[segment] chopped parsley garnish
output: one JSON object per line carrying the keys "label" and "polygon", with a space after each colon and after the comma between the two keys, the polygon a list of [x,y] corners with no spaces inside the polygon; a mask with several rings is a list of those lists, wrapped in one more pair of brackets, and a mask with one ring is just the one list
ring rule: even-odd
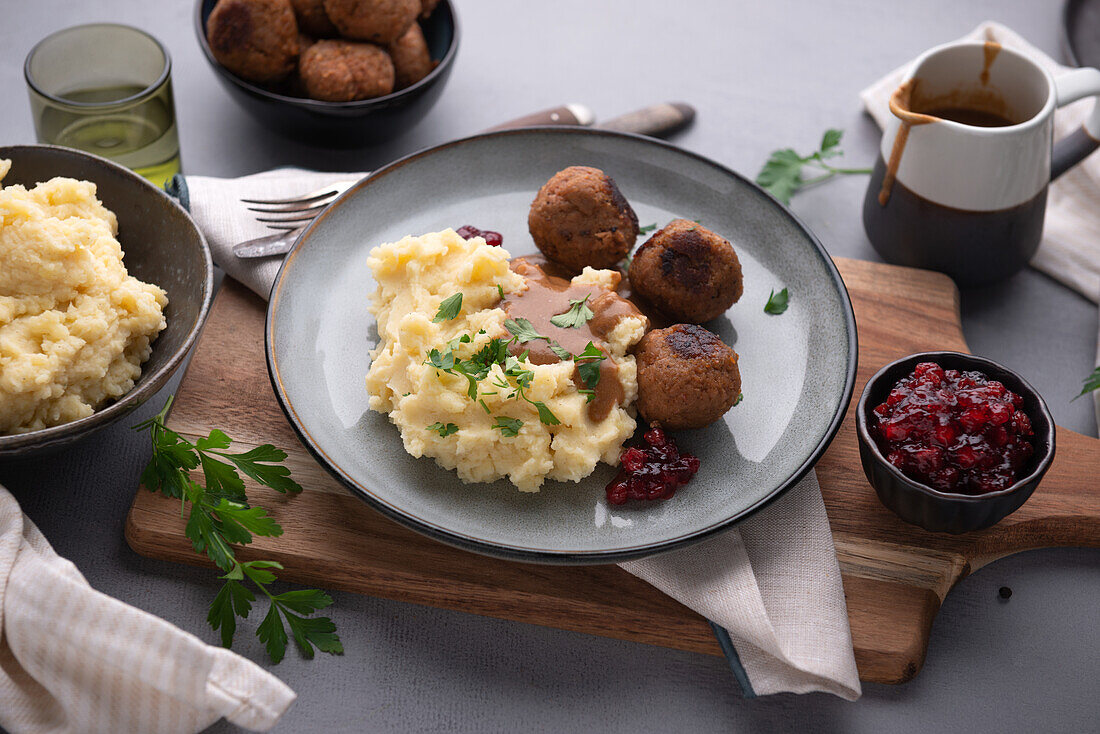
{"label": "chopped parsley garnish", "polygon": [[586,304],[590,294],[581,299],[570,299],[570,307],[568,311],[551,317],[550,321],[552,324],[561,328],[579,328],[584,325],[587,321],[593,318],[594,314]]}
{"label": "chopped parsley garnish", "polygon": [[494,424],[491,428],[499,429],[504,437],[517,437],[523,423],[521,420],[504,416],[497,416]]}
{"label": "chopped parsley garnish", "polygon": [[773,289],[764,308],[765,313],[776,315],[782,314],[787,310],[789,297],[787,288],[784,288],[776,294]]}
{"label": "chopped parsley garnish", "polygon": [[586,387],[592,389],[596,388],[600,380],[601,363],[607,356],[590,341],[584,351],[575,356],[575,360],[579,376]]}
{"label": "chopped parsley garnish", "polygon": [[549,341],[548,337],[539,334],[528,319],[518,318],[520,319],[509,319],[505,321],[504,325],[507,330],[516,337],[519,343],[526,343],[533,340],[543,339]]}
{"label": "chopped parsley garnish", "polygon": [[499,283],[496,286],[500,299],[504,299],[505,295],[502,287]]}
{"label": "chopped parsley garnish", "polygon": [[[425,363],[443,372],[464,377],[468,383],[467,394],[471,400],[476,400],[487,413],[492,414],[484,400],[479,399],[479,383],[488,376],[493,365],[499,365],[505,376],[493,379],[492,386],[510,392],[506,399],[521,399],[535,407],[543,424],[556,425],[561,423],[551,410],[541,401],[532,400],[525,392],[532,382],[536,374],[522,365],[529,355],[526,351],[518,358],[508,352],[509,345],[513,343],[524,343],[522,337],[517,334],[512,340],[494,338],[468,359],[456,358],[453,351],[459,343],[468,343],[470,339],[451,340],[445,353],[435,349],[430,350]],[[509,330],[518,331],[526,335],[535,333],[528,321],[520,319],[526,326],[510,320]],[[483,395],[496,395],[501,393],[481,391]],[[536,334],[533,338],[547,339]],[[514,387],[509,379],[516,381]]]}
{"label": "chopped parsley garnish", "polygon": [[735,399],[732,405],[735,406],[742,402],[743,398],[743,392],[739,392],[738,396]]}
{"label": "chopped parsley garnish", "polygon": [[556,342],[550,342],[550,348],[561,360],[569,360],[573,359],[573,355],[566,349]]}
{"label": "chopped parsley garnish", "polygon": [[433,349],[429,352],[428,364],[442,371],[448,372],[453,369],[455,362],[453,352],[450,348],[444,353],[440,353],[438,349]]}
{"label": "chopped parsley garnish", "polygon": [[456,424],[451,423],[443,424],[440,422],[436,422],[426,427],[427,430],[437,432],[442,437],[446,437],[455,433],[460,429]]}
{"label": "chopped parsley garnish", "polygon": [[463,297],[462,293],[456,293],[442,301],[434,318],[432,323],[438,323],[454,319],[460,313]]}
{"label": "chopped parsley garnish", "polygon": [[639,226],[638,234],[641,235],[654,231],[657,227],[656,223],[640,227]]}

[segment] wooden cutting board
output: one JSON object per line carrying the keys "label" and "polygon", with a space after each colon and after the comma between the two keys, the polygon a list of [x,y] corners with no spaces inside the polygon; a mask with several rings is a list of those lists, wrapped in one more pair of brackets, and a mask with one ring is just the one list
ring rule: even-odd
{"label": "wooden cutting board", "polygon": [[[288,466],[307,491],[289,498],[261,487],[249,486],[249,497],[267,509],[286,531],[280,539],[259,539],[240,556],[278,560],[286,567],[280,578],[336,589],[716,655],[722,654],[705,619],[615,566],[568,567],[527,565],[475,555],[420,536],[375,512],[332,479],[301,446],[277,404],[266,373],[263,342],[265,303],[229,278],[216,296],[207,324],[177,395],[168,425],[191,439],[216,427],[226,431],[242,450],[268,441],[289,450]],[[861,471],[852,409],[817,470],[841,565],[857,662],[862,680],[897,684],[913,678],[923,663],[931,623],[946,594],[959,579],[999,557],[1028,549],[1056,546],[1100,546],[1100,441],[1059,427],[1056,459],[1042,484],[1023,508],[993,528],[961,536],[935,535],[906,524],[881,505]],[[967,350],[960,326],[957,289],[948,277],[931,272],[845,259],[836,260],[851,295],[859,331],[859,371],[853,402],[857,400],[867,379],[885,363],[914,352],[936,349]],[[147,556],[200,565],[206,562],[186,540],[178,503],[140,489],[127,519],[126,536],[132,549]]]}

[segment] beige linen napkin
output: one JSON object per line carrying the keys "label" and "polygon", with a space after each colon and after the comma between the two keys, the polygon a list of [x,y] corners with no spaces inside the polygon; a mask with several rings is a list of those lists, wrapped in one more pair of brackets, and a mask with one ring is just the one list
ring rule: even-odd
{"label": "beige linen napkin", "polygon": [[23,515],[15,498],[0,485],[0,727],[15,734],[120,734],[125,732],[189,734],[206,728],[222,717],[244,728],[263,731],[270,729],[296,698],[291,689],[255,664],[223,648],[210,646],[163,620],[92,589],[73,564],[56,553],[34,524]]}
{"label": "beige linen napkin", "polygon": [[[1100,153],[1096,153],[1063,175],[1050,186],[1042,243],[1031,265],[1077,291],[1094,302],[1100,302]],[[992,40],[1026,55],[1045,68],[1056,77],[1073,69],[1058,63],[1010,29],[996,22],[986,21],[960,40]],[[861,98],[868,112],[882,129],[891,116],[888,106],[889,97],[901,82],[912,61],[896,69],[861,92]],[[1080,127],[1092,108],[1093,99],[1078,101],[1056,111],[1054,119],[1055,139],[1060,138]],[[1100,392],[1095,395],[1098,422],[1100,420]],[[1100,352],[1096,361],[1100,365]]]}
{"label": "beige linen napkin", "polygon": [[[716,631],[721,642],[727,632],[734,649],[726,654],[747,696],[823,690],[853,701],[861,694],[838,563],[816,475],[810,474],[778,501],[734,529],[702,543],[658,557],[621,564],[624,569],[650,583],[725,629]],[[279,198],[304,193],[336,181],[359,176],[284,169],[234,179],[187,176],[184,196],[211,246],[215,262],[232,276],[266,299],[277,271],[279,259],[242,261],[232,255],[231,247],[237,242],[271,233],[252,218],[239,198]]]}

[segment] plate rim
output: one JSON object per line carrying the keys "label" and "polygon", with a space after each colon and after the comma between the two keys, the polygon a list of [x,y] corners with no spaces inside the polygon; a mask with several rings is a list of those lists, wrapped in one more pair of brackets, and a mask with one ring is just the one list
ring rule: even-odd
{"label": "plate rim", "polygon": [[[837,267],[814,232],[788,208],[750,179],[718,162],[665,141],[641,135],[593,128],[566,126],[534,126],[476,134],[415,151],[369,173],[337,198],[300,233],[291,250],[283,260],[271,288],[265,318],[264,347],[269,379],[278,404],[302,444],[320,465],[353,494],[384,515],[417,532],[449,545],[480,554],[509,560],[543,564],[580,565],[607,564],[639,559],[694,544],[725,530],[752,516],[783,496],[810,472],[834,440],[851,406],[858,366],[858,333],[850,296]],[[823,436],[800,466],[766,496],[720,522],[670,539],[611,550],[560,550],[526,548],[477,538],[430,523],[389,504],[374,495],[331,460],[302,424],[283,388],[273,343],[275,313],[287,269],[320,222],[363,188],[412,162],[439,152],[474,142],[530,134],[569,135],[627,140],[664,149],[674,154],[686,156],[744,184],[770,206],[776,207],[807,237],[839,292],[848,340],[847,368],[841,402]]]}

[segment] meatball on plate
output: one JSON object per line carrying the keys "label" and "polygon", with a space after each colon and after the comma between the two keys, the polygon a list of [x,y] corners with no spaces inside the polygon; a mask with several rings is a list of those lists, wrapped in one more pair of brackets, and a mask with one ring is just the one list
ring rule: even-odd
{"label": "meatball on plate", "polygon": [[689,323],[703,323],[722,316],[743,294],[743,280],[740,262],[732,245],[725,239],[694,221],[676,219],[655,234],[638,249],[629,267],[631,289],[669,317]]}
{"label": "meatball on plate", "polygon": [[[376,171],[348,191],[304,231],[273,284],[266,327],[268,365],[277,398],[302,441],[322,465],[359,498],[406,526],[459,547],[508,559],[557,564],[607,563],[653,555],[705,538],[754,513],[795,485],[808,473],[833,438],[849,404],[855,380],[856,334],[851,306],[836,267],[811,232],[757,185],[714,162],[653,139],[599,130],[563,127],[510,130],[477,135],[418,152]],[[386,414],[372,410],[365,380],[381,340],[369,297],[380,287],[367,261],[371,248],[412,236],[470,226],[501,233],[499,245],[478,244],[516,259],[580,255],[565,271],[594,267],[593,256],[613,269],[639,245],[638,223],[664,230],[699,225],[704,249],[719,252],[709,272],[721,273],[722,309],[702,326],[682,322],[647,334],[634,352],[639,398],[623,392],[639,423],[615,466],[601,463],[576,482],[546,479],[537,493],[522,493],[509,481],[469,484],[425,455],[412,456]],[[602,310],[577,291],[510,331],[531,351],[547,350],[575,366],[560,379],[598,389],[599,361],[598,347],[562,339],[593,325]],[[658,433],[673,439],[692,476],[668,498],[608,497],[628,448],[643,449],[630,455],[672,453]],[[519,284],[501,275],[502,293],[492,284],[437,295],[458,306],[452,320],[439,299],[438,323],[418,312],[401,324],[408,337],[441,329],[455,342],[453,370],[474,368],[465,355],[481,342],[462,343],[459,325],[479,317],[473,310],[508,299]],[[474,451],[464,420],[454,419],[456,431],[426,419],[420,431]],[[522,426],[493,428],[495,441],[507,442],[533,435],[535,406],[526,404]],[[455,411],[486,412],[468,395],[465,377],[444,373],[458,394]],[[764,313],[770,291],[789,292],[789,307],[781,316]],[[454,272],[466,279],[480,272],[472,261]],[[439,347],[442,368],[449,368],[446,343]],[[495,392],[488,377],[476,389]],[[501,396],[485,399],[491,413]],[[535,324],[544,317],[557,330]],[[589,270],[577,282],[598,277]]]}
{"label": "meatball on plate", "polygon": [[557,173],[540,188],[530,208],[528,222],[530,234],[536,245],[547,257],[577,271],[589,266],[596,268],[612,268],[625,258],[634,244],[638,233],[638,218],[612,178],[600,169],[582,166],[571,166]]}

